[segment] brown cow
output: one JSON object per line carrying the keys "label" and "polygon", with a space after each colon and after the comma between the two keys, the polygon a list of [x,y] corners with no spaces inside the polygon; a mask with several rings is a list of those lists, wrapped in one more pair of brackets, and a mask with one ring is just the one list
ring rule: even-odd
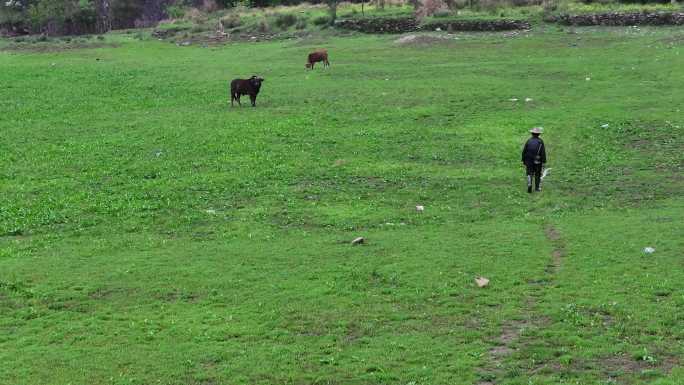
{"label": "brown cow", "polygon": [[324,49],[320,49],[322,50],[317,50],[309,54],[306,66],[307,69],[313,69],[316,62],[323,62],[324,68],[330,65],[328,58],[328,52]]}

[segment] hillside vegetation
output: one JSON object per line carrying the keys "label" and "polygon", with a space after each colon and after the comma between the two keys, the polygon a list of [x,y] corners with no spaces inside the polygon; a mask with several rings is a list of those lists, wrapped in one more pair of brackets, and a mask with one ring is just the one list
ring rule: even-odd
{"label": "hillside vegetation", "polygon": [[539,21],[552,15],[610,12],[679,12],[683,9],[676,1],[660,0],[583,0],[407,0],[378,0],[370,2],[351,2],[335,0],[304,2],[297,0],[253,0],[247,1],[215,0],[7,0],[0,3],[0,36],[20,36],[28,34],[47,36],[102,34],[112,30],[143,29],[160,26],[197,33],[216,30],[219,23],[232,32],[242,32],[281,33],[288,30],[303,31],[314,31],[334,25],[335,20],[340,18],[391,17],[417,17],[422,21],[512,18],[530,21]]}
{"label": "hillside vegetation", "polygon": [[[0,384],[589,384],[681,384],[684,380],[684,311],[682,251],[683,165],[684,31],[680,28],[553,28],[521,33],[422,35],[399,43],[391,36],[320,37],[208,47],[180,46],[127,34],[110,34],[64,51],[65,45],[0,43],[0,164]],[[529,127],[544,125],[550,170],[543,193],[527,195],[519,157]],[[256,107],[229,107],[228,81],[256,74],[266,78]],[[331,68],[305,71],[305,54],[320,46],[329,49]],[[491,280],[485,289],[474,285],[477,275]],[[367,242],[353,247],[349,241],[361,235]]]}

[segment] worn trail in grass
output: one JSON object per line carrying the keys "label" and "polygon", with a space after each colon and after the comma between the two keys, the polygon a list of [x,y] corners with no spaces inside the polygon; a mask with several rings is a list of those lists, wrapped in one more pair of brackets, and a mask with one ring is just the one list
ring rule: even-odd
{"label": "worn trail in grass", "polygon": [[[232,45],[202,49],[112,35],[104,42],[118,47],[39,53],[0,50],[0,132],[0,321],[0,384],[146,384],[397,383],[433,384],[681,383],[684,332],[682,250],[682,142],[683,62],[681,29],[577,29],[574,35],[553,29],[508,37],[498,34],[466,34],[434,44],[396,45],[393,38],[366,36]],[[526,194],[518,155],[528,127],[543,125],[552,169],[542,194]],[[257,73],[266,78],[257,108],[228,108],[228,80]],[[304,72],[305,53],[323,44],[330,52],[331,69]],[[492,280],[489,287],[478,290],[472,279],[481,274]],[[365,236],[368,243],[352,248],[350,239]],[[656,253],[643,254],[644,246],[654,246]]]}

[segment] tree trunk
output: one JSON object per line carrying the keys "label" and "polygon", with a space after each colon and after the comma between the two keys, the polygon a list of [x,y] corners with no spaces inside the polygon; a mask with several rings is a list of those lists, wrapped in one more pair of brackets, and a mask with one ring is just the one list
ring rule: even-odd
{"label": "tree trunk", "polygon": [[100,34],[109,32],[112,28],[111,17],[111,9],[110,0],[96,0],[97,25],[96,26],[97,33],[101,33]]}

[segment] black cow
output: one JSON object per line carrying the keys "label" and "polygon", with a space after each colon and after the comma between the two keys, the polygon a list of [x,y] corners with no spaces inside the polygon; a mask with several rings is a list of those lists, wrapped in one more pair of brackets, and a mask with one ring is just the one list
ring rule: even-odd
{"label": "black cow", "polygon": [[248,79],[236,79],[232,80],[230,85],[231,99],[231,106],[233,106],[236,100],[241,107],[240,99],[241,95],[249,95],[251,102],[252,106],[255,107],[256,98],[260,90],[261,85],[264,79],[255,75]]}

